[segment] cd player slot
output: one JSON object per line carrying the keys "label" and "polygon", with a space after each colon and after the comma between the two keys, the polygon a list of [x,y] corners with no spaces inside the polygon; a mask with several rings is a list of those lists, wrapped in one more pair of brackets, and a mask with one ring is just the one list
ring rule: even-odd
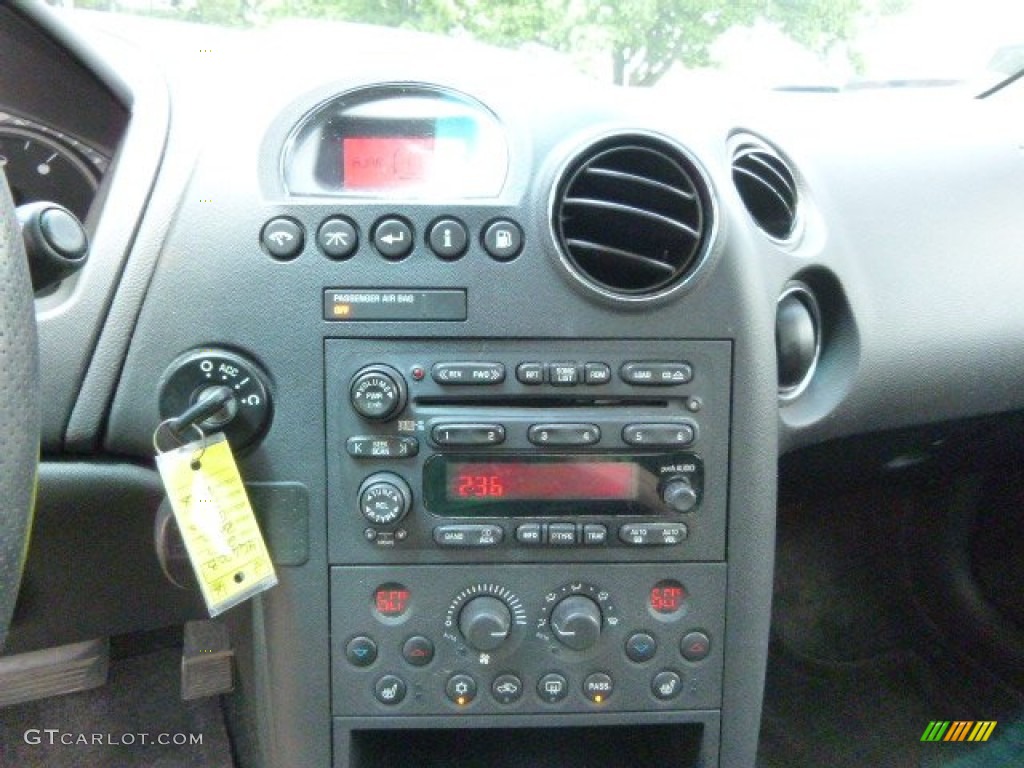
{"label": "cd player slot", "polygon": [[615,398],[599,397],[512,396],[480,397],[448,397],[425,396],[414,398],[415,405],[429,407],[456,407],[460,408],[473,407],[491,408],[496,407],[516,409],[573,408],[620,408],[624,407],[669,408],[670,402],[666,399],[638,398],[619,397]]}

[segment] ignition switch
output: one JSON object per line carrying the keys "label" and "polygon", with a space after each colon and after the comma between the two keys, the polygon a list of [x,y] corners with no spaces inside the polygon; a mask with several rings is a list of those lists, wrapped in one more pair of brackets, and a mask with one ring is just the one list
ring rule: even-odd
{"label": "ignition switch", "polygon": [[238,452],[256,444],[268,430],[272,415],[272,405],[265,377],[254,362],[236,353],[221,349],[207,348],[188,352],[175,359],[164,373],[159,388],[159,408],[162,419],[175,418],[200,401],[213,396],[223,397],[230,392],[232,396],[221,408],[198,424],[204,432],[223,431],[234,450]]}

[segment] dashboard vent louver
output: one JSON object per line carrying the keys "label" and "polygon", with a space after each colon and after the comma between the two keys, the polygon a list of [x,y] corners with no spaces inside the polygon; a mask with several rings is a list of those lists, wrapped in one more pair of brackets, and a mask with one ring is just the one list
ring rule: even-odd
{"label": "dashboard vent louver", "polygon": [[555,233],[567,262],[582,280],[601,292],[623,298],[643,298],[662,293],[690,277],[703,255],[710,230],[709,193],[701,175],[683,153],[665,141],[643,136],[615,136],[591,147],[567,169],[555,194],[552,213]]}
{"label": "dashboard vent louver", "polygon": [[785,240],[792,235],[796,227],[799,198],[796,180],[788,165],[773,151],[758,143],[741,143],[735,151],[732,163],[732,177],[740,197],[754,221],[764,232],[778,240]]}

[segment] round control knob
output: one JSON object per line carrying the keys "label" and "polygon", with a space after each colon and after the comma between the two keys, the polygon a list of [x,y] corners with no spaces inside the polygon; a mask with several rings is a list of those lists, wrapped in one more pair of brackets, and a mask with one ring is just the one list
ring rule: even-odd
{"label": "round control knob", "polygon": [[664,503],[671,509],[680,513],[687,513],[694,509],[699,499],[689,480],[683,477],[672,477],[662,487],[661,497]]}
{"label": "round control knob", "polygon": [[349,397],[352,408],[361,416],[369,420],[384,421],[396,415],[404,408],[406,401],[406,389],[403,377],[395,369],[381,365],[376,365],[361,369],[356,373],[351,383]]}
{"label": "round control knob", "polygon": [[392,473],[377,473],[365,479],[358,490],[358,502],[360,511],[369,522],[376,525],[389,525],[400,521],[410,510],[412,503],[412,492],[405,480]]}
{"label": "round control knob", "polygon": [[479,651],[492,651],[501,646],[509,635],[512,619],[508,606],[499,598],[491,596],[478,596],[467,602],[460,612],[458,622],[460,630],[470,646]]}
{"label": "round control knob", "polygon": [[564,645],[573,650],[582,651],[591,647],[598,641],[602,629],[603,617],[599,606],[592,599],[579,595],[574,595],[561,600],[551,612],[550,625],[554,636]]}

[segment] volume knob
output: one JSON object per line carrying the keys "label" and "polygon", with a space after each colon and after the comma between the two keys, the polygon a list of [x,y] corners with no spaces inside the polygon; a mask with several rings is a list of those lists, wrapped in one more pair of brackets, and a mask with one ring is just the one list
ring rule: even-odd
{"label": "volume knob", "polygon": [[509,608],[501,599],[491,596],[478,596],[467,602],[460,612],[458,622],[460,631],[470,646],[479,651],[493,651],[500,647],[508,637],[511,628],[512,618]]}
{"label": "volume knob", "polygon": [[388,366],[374,365],[362,369],[353,377],[349,392],[349,398],[352,408],[363,418],[376,421],[386,421],[399,413],[405,407],[407,395],[404,378],[399,372]]}

